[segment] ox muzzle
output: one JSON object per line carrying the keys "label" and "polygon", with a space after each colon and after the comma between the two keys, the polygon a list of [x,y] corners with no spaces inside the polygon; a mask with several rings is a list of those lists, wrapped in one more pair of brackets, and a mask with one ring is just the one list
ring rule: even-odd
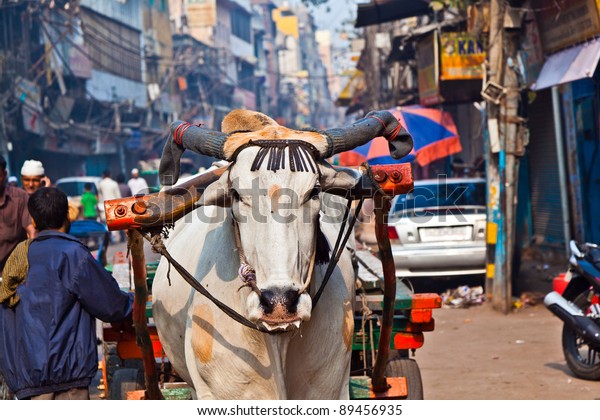
{"label": "ox muzzle", "polygon": [[310,319],[312,307],[312,302],[310,297],[307,293],[303,293],[295,287],[289,288],[275,286],[261,289],[251,292],[247,299],[248,317],[250,321],[261,324],[270,331],[286,331],[299,328],[300,324]]}

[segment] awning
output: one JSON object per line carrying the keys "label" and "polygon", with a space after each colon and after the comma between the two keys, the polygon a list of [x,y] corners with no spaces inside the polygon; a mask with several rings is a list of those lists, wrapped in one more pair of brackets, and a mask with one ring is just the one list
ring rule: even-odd
{"label": "awning", "polygon": [[358,102],[358,96],[364,91],[366,87],[364,78],[364,74],[362,71],[355,69],[350,79],[336,101],[336,106],[350,106]]}
{"label": "awning", "polygon": [[596,39],[590,42],[569,48],[549,56],[545,62],[536,81],[531,87],[532,90],[538,90],[586,78],[591,78],[594,74],[600,58],[600,41]]}
{"label": "awning", "polygon": [[422,0],[373,0],[372,2],[363,4],[358,4],[357,17],[355,24],[356,28],[402,19],[415,16],[419,16],[429,14],[432,10],[429,6],[429,2]]}

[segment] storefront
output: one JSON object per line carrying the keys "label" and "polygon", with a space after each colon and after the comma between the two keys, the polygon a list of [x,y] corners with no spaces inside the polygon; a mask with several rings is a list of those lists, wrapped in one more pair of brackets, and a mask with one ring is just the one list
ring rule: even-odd
{"label": "storefront", "polygon": [[[597,68],[600,57],[600,20],[595,2],[591,0],[572,0],[564,3],[558,21],[556,12],[549,8],[536,12],[537,28],[530,32],[523,46],[525,61],[526,75],[532,91],[529,96],[528,123],[530,138],[527,155],[530,201],[530,217],[532,233],[532,242],[543,247],[566,251],[570,239],[581,241],[600,241],[600,225],[595,219],[594,209],[600,198],[600,168],[598,126],[598,103]],[[532,60],[535,45],[531,42],[536,41],[545,54],[544,60]]]}

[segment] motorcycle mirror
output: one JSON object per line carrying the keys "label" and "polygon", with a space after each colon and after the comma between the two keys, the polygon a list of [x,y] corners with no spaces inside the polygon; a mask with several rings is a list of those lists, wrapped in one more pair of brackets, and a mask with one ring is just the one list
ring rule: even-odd
{"label": "motorcycle mirror", "polygon": [[571,240],[570,243],[570,248],[571,252],[575,257],[579,258],[583,258],[584,256],[583,252],[581,251],[574,240]]}

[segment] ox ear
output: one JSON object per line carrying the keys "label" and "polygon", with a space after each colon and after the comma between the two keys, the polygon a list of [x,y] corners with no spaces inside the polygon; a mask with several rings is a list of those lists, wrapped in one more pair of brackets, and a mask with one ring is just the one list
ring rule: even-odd
{"label": "ox ear", "polygon": [[325,161],[321,161],[320,164],[321,175],[320,182],[322,191],[338,195],[345,195],[345,193],[351,190],[360,182],[362,174],[357,170],[341,167],[335,168]]}
{"label": "ox ear", "polygon": [[202,206],[210,206],[231,207],[231,196],[228,181],[229,171],[225,171],[218,180],[215,181],[207,187],[202,195],[196,204]]}

